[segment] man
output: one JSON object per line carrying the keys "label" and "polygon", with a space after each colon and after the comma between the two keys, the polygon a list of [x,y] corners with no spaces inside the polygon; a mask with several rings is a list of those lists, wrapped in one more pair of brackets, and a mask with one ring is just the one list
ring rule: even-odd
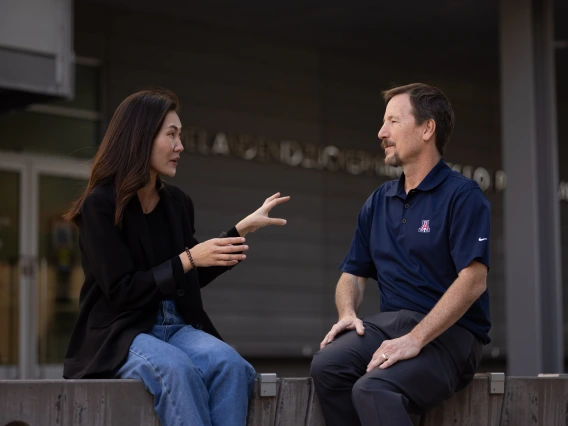
{"label": "man", "polygon": [[[387,104],[383,125],[378,135],[385,153],[385,164],[402,168],[401,179],[384,183],[368,199],[359,213],[356,230],[350,249],[340,267],[343,273],[337,285],[336,298],[339,320],[325,337],[313,359],[311,372],[327,426],[362,426],[412,425],[408,412],[423,413],[466,386],[480,365],[482,345],[489,342],[490,316],[486,277],[489,264],[489,235],[490,207],[478,184],[447,167],[442,158],[454,126],[454,113],[448,99],[439,89],[423,84],[409,84],[382,93]],[[363,299],[365,283],[369,277],[377,280],[380,292],[380,313],[360,319],[355,315]]]}

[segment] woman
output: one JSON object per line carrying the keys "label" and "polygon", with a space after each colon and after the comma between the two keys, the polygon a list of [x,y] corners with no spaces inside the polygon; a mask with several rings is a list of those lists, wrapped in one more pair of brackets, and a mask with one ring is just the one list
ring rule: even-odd
{"label": "woman", "polygon": [[179,189],[162,181],[161,176],[174,177],[182,149],[178,98],[168,90],[142,90],[126,98],[115,112],[94,161],[87,189],[65,216],[79,227],[81,256],[85,279],[80,296],[80,313],[71,337],[64,365],[64,377],[72,379],[113,377],[141,379],[154,397],[155,410],[163,426],[176,425],[245,425],[248,399],[254,383],[255,370],[228,345],[224,343],[202,307],[199,289],[246,258],[245,235],[267,225],[284,225],[286,220],[269,218],[268,214],[273,207],[290,199],[276,194],[266,200],[261,207],[218,238],[199,243],[194,238],[194,209],[191,199]]}

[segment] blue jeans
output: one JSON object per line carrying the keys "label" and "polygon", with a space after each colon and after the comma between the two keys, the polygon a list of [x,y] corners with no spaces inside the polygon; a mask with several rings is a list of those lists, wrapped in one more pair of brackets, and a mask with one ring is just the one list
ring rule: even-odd
{"label": "blue jeans", "polygon": [[142,379],[148,391],[154,395],[154,407],[162,426],[245,426],[248,407],[248,400],[254,386],[255,372],[252,366],[227,344],[209,334],[185,324],[181,317],[177,312],[173,301],[167,300],[162,302],[156,323],[148,333],[139,334],[131,344],[126,362],[117,373],[117,377],[128,379]]}

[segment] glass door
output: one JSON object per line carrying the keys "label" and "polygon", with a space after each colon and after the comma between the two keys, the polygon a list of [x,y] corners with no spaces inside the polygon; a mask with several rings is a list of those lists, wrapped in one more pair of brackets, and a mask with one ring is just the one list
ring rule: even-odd
{"label": "glass door", "polygon": [[70,334],[78,313],[80,288],[83,282],[83,274],[80,265],[77,229],[63,220],[62,216],[86,186],[90,169],[90,162],[76,159],[0,151],[0,242],[0,379],[62,378],[63,361]]}
{"label": "glass door", "polygon": [[14,168],[10,169],[5,165],[0,164],[0,213],[0,378],[12,378],[16,376],[16,368],[18,361],[19,337],[18,333],[19,329],[20,249],[20,171]]}
{"label": "glass door", "polygon": [[37,285],[38,316],[37,321],[38,361],[41,377],[56,376],[61,377],[61,368],[70,335],[77,318],[79,310],[79,296],[84,277],[80,262],[80,253],[78,243],[78,232],[75,226],[63,221],[62,216],[69,208],[71,204],[85,189],[87,181],[81,178],[40,173],[38,188],[38,248],[39,270]]}
{"label": "glass door", "polygon": [[84,277],[80,262],[80,253],[78,241],[78,231],[76,227],[64,221],[62,217],[87,186],[90,167],[90,163],[79,160],[41,157],[35,159],[33,165],[33,176],[37,184],[35,197],[37,204],[35,221],[34,246],[36,254],[38,275],[32,303],[36,306],[35,330],[32,330],[34,338],[32,349],[36,356],[32,361],[37,367],[37,375],[41,378],[62,378],[63,363],[70,335],[77,318],[79,310],[79,296]]}

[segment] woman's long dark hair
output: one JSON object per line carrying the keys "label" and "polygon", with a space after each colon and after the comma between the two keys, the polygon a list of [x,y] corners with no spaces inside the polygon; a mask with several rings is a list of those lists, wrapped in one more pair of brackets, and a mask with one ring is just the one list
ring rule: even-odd
{"label": "woman's long dark hair", "polygon": [[86,190],[73,204],[70,210],[64,215],[64,219],[76,223],[84,200],[96,186],[108,183],[114,184],[116,201],[115,224],[121,227],[124,211],[128,203],[137,192],[149,182],[150,176],[150,159],[153,142],[159,131],[168,112],[173,111],[179,112],[179,100],[173,92],[165,89],[149,89],[136,92],[125,99],[119,106],[113,115],[106,133],[94,159],[89,181]]}

